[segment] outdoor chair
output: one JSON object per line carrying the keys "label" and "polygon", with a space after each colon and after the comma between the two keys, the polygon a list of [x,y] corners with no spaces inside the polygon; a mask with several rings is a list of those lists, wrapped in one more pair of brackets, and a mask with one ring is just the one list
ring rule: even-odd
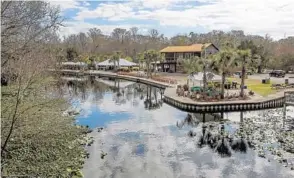
{"label": "outdoor chair", "polygon": [[237,85],[238,83],[234,81],[233,83],[232,81],[232,89],[237,89]]}

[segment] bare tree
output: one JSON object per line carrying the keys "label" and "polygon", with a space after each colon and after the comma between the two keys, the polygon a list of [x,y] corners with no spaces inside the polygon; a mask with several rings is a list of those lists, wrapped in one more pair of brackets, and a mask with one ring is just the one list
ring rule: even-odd
{"label": "bare tree", "polygon": [[[2,49],[1,53],[2,61],[2,70],[3,74],[12,73],[14,77],[13,86],[16,87],[15,93],[11,96],[14,98],[13,105],[9,110],[8,116],[5,120],[7,125],[3,127],[1,150],[1,158],[7,149],[7,145],[9,144],[10,138],[13,133],[16,124],[20,117],[26,110],[21,111],[20,108],[33,85],[37,83],[40,78],[49,66],[56,63],[56,55],[51,52],[55,51],[50,49],[51,45],[59,42],[55,32],[62,21],[61,17],[59,15],[59,10],[44,2],[34,2],[12,1],[14,2],[2,1],[1,16],[2,19],[1,24]],[[8,127],[8,131],[4,129]]]}
{"label": "bare tree", "polygon": [[1,39],[2,43],[1,58],[1,66],[5,73],[5,71],[7,62],[10,60],[19,60],[20,56],[30,52],[31,50],[35,48],[37,43],[43,41],[47,34],[55,30],[60,26],[62,22],[62,18],[59,14],[59,9],[50,6],[49,3],[38,1],[34,1],[29,2],[25,1],[2,1],[1,4]]}
{"label": "bare tree", "polygon": [[124,43],[124,39],[126,34],[126,29],[118,28],[117,28],[113,30],[112,35],[115,40],[116,38],[116,40],[121,42],[122,45]]}

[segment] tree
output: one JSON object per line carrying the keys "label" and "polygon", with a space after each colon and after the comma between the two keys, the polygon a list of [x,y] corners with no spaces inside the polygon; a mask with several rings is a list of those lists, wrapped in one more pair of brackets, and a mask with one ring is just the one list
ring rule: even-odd
{"label": "tree", "polygon": [[66,55],[67,61],[75,61],[75,60],[78,56],[78,54],[75,48],[68,48],[66,52],[67,56]]}
{"label": "tree", "polygon": [[151,66],[152,62],[154,62],[159,61],[163,59],[163,56],[158,52],[154,50],[147,50],[149,51],[145,51],[143,55],[144,59],[145,64],[146,62],[147,72],[147,76],[148,78],[151,77],[152,72],[151,71]]}
{"label": "tree", "polygon": [[126,29],[119,28],[115,28],[112,33],[112,35],[116,40],[121,42],[122,45],[124,42],[125,37],[126,33]]}
{"label": "tree", "polygon": [[110,58],[110,62],[113,62],[114,64],[114,69],[117,70],[120,66],[119,61],[121,57],[121,52],[119,51],[118,51],[114,52],[114,53]]}
{"label": "tree", "polygon": [[185,73],[191,74],[193,72],[199,72],[200,70],[199,64],[198,62],[199,58],[198,56],[194,56],[194,57],[186,59],[180,59],[180,60],[182,63],[184,70]]}
{"label": "tree", "polygon": [[2,72],[7,73],[12,73],[15,78],[9,82],[7,86],[1,88],[1,159],[1,174],[5,177],[10,177],[16,175],[27,177],[68,177],[67,169],[70,165],[74,169],[80,169],[83,149],[80,145],[81,130],[74,126],[72,120],[68,117],[63,117],[59,114],[65,109],[66,105],[60,96],[56,98],[52,95],[47,94],[51,92],[48,86],[52,86],[52,81],[47,76],[47,69],[54,67],[57,61],[57,58],[63,50],[60,49],[58,37],[56,33],[62,21],[58,8],[50,6],[50,4],[42,1],[3,1],[1,4],[1,39],[2,37],[1,62]]}
{"label": "tree", "polygon": [[131,27],[133,28],[129,28],[131,29],[129,30],[132,38],[135,43],[137,39],[138,31],[139,29],[136,27]]}
{"label": "tree", "polygon": [[245,83],[246,69],[246,65],[249,65],[247,64],[252,63],[251,60],[252,59],[251,56],[251,51],[247,49],[248,50],[239,50],[237,51],[238,57],[237,59],[240,64],[242,69],[241,72],[241,83],[240,88],[241,86],[241,91],[240,95],[243,99],[244,95],[244,87]]}
{"label": "tree", "polygon": [[38,46],[44,42],[52,42],[48,36],[56,31],[61,24],[63,20],[59,13],[59,9],[55,7],[50,6],[50,4],[46,2],[38,1],[2,1],[1,4],[1,61],[2,73],[18,73],[13,71],[14,70],[8,66],[10,66],[9,61],[13,63],[23,58],[23,56],[35,50]]}
{"label": "tree", "polygon": [[223,49],[217,54],[216,55],[214,63],[214,66],[219,66],[216,68],[215,69],[220,72],[222,77],[221,94],[221,98],[224,99],[224,88],[226,79],[226,75],[228,74],[232,67],[238,66],[237,65],[235,58],[235,55],[236,57],[235,51],[228,47]]}

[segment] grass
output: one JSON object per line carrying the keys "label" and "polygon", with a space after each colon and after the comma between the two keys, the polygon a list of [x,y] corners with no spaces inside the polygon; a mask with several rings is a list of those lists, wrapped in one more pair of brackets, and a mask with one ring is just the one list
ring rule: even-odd
{"label": "grass", "polygon": [[[263,84],[262,85],[261,80],[253,79],[246,79],[245,81],[245,85],[247,85],[248,89],[249,89],[260,95],[264,97],[269,95],[272,94],[276,93],[276,90],[272,89],[271,87],[272,83],[268,84]],[[241,83],[241,80],[238,78],[228,78],[229,81],[238,81],[236,82]]]}

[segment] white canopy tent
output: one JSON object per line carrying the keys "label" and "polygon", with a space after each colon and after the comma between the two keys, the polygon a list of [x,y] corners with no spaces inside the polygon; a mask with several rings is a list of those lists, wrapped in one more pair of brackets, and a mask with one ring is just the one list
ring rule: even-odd
{"label": "white canopy tent", "polygon": [[61,62],[61,65],[68,66],[86,66],[87,64],[83,62]]}
{"label": "white canopy tent", "polygon": [[[203,77],[204,73],[203,72],[200,72],[191,74],[187,77],[188,79],[188,83],[192,82],[193,86],[203,86]],[[206,75],[207,82],[221,82],[222,79],[220,75],[215,74],[211,72],[207,72]]]}
{"label": "white canopy tent", "polygon": [[[119,65],[119,67],[132,67],[137,66],[139,65],[133,62],[131,62],[125,59],[119,59],[119,63],[116,62],[116,65],[120,64]],[[96,66],[97,68],[102,67],[107,67],[114,66],[114,62],[109,59],[108,59],[104,61],[96,64]]]}

